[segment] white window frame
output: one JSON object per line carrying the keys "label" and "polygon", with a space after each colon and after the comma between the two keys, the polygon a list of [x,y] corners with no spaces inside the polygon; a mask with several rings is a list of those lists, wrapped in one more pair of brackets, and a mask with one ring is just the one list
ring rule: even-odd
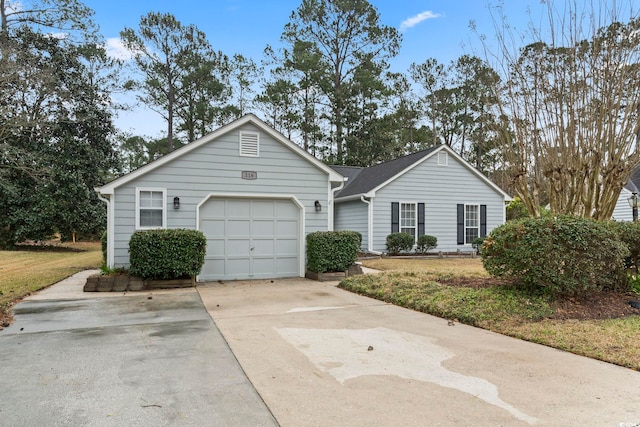
{"label": "white window frame", "polygon": [[[414,201],[399,201],[399,214],[398,218],[399,224],[399,232],[405,232],[402,228],[413,228],[414,232],[413,231],[414,243],[415,243],[417,238],[418,226],[418,203]],[[412,205],[414,214],[413,218],[414,226],[403,226],[403,205],[405,206]],[[410,232],[406,234],[411,234]]]}
{"label": "white window frame", "polygon": [[[166,188],[157,188],[137,187],[135,190],[135,226],[136,230],[140,230],[161,229],[167,228],[167,192]],[[150,226],[140,226],[140,209],[162,209],[162,226],[158,227]],[[163,203],[162,208],[154,208],[144,207],[140,206],[140,196],[141,192],[162,192],[162,197]]]}
{"label": "white window frame", "polygon": [[[239,131],[239,155],[243,157],[259,157],[260,151],[260,136],[259,132]],[[244,140],[244,136],[249,136],[253,140],[255,137],[255,148],[252,143],[250,147]]]}
{"label": "white window frame", "polygon": [[[464,234],[465,244],[468,245],[472,244],[473,238],[472,241],[467,241],[467,229],[477,229],[477,237],[481,236],[480,235],[480,227],[481,221],[480,214],[481,216],[480,209],[480,203],[470,203],[464,205]],[[476,217],[477,225],[473,226],[468,225],[468,221],[467,210],[468,207],[475,207],[477,215]]]}
{"label": "white window frame", "polygon": [[438,151],[437,161],[437,165],[440,166],[448,166],[448,153],[446,152],[440,151],[439,153]]}

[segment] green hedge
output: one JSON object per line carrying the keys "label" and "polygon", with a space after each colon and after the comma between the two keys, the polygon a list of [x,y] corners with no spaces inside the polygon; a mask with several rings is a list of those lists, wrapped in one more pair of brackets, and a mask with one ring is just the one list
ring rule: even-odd
{"label": "green hedge", "polygon": [[397,233],[399,232],[387,235],[386,240],[386,246],[388,254],[397,254],[403,251],[409,252],[413,248],[414,242],[414,237],[407,233]]}
{"label": "green hedge", "polygon": [[481,254],[485,269],[493,276],[512,278],[522,285],[534,287],[545,287],[556,293],[574,294],[607,288],[616,289],[626,287],[627,281],[623,260],[629,253],[625,244],[620,241],[617,234],[609,224],[577,217],[560,215],[555,217],[529,218],[511,221],[493,230],[482,245]]}
{"label": "green hedge", "polygon": [[307,270],[320,273],[335,271],[345,271],[356,261],[358,252],[360,248],[362,237],[360,233],[352,231],[329,231],[325,232],[315,232],[307,235]]}
{"label": "green hedge", "polygon": [[159,230],[139,231],[132,235],[129,244],[130,264],[129,273],[147,279],[168,279],[187,278],[195,276],[199,273],[203,265],[206,248],[206,239],[203,233],[197,230],[177,229],[157,229]]}
{"label": "green hedge", "polygon": [[629,255],[625,259],[625,268],[634,268],[637,273],[640,268],[640,222],[626,222],[610,221],[609,225],[618,237],[620,241],[624,243],[629,251]]}
{"label": "green hedge", "polygon": [[418,237],[416,245],[417,252],[422,253],[426,253],[436,248],[437,246],[437,239],[435,236],[427,235],[422,235]]}

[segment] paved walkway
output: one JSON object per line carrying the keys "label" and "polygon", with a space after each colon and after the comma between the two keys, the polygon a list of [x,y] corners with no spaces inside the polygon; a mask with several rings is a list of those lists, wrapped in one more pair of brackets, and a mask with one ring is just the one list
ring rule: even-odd
{"label": "paved walkway", "polygon": [[89,272],[83,272],[28,298],[14,307],[15,323],[0,333],[0,426],[275,426],[276,421],[248,379],[205,309],[196,289],[127,293],[83,293],[82,288]]}

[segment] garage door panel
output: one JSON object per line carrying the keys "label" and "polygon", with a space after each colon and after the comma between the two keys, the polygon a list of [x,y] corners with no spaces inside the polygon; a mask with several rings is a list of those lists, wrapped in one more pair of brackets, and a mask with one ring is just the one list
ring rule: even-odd
{"label": "garage door panel", "polygon": [[272,238],[275,236],[275,223],[273,219],[269,220],[253,220],[252,235],[255,236],[268,236]]}
{"label": "garage door panel", "polygon": [[247,200],[232,200],[227,200],[226,209],[226,216],[229,218],[251,218],[251,201]]}
{"label": "garage door panel", "polygon": [[278,220],[276,227],[276,234],[280,237],[297,237],[297,233],[298,225],[297,221],[293,220]]}
{"label": "garage door panel", "polygon": [[282,255],[297,256],[298,248],[298,243],[296,239],[279,239],[276,243],[276,248],[275,252]]}
{"label": "garage door panel", "polygon": [[223,239],[207,239],[207,245],[206,249],[205,256],[214,257],[224,257],[226,250],[226,241]]}
{"label": "garage door panel", "polygon": [[253,210],[253,218],[259,219],[260,218],[268,218],[272,219],[276,216],[275,203],[272,201],[254,201],[252,206]]}
{"label": "garage door panel", "polygon": [[297,220],[299,216],[299,208],[290,202],[278,201],[277,204],[277,215],[276,213],[277,218],[281,219],[287,218]]}
{"label": "garage door panel", "polygon": [[214,198],[203,204],[200,209],[200,228],[207,237],[207,253],[202,271],[200,275],[200,280],[224,280],[283,277],[297,277],[300,273],[300,208],[290,200]]}
{"label": "garage door panel", "polygon": [[201,225],[200,229],[206,236],[211,237],[225,237],[225,219],[211,219],[205,218],[201,220]]}
{"label": "garage door panel", "polygon": [[218,275],[222,272],[224,273],[225,269],[225,263],[224,259],[214,259],[205,257],[205,262],[200,273],[200,275],[204,277],[208,277]]}
{"label": "garage door panel", "polygon": [[253,238],[252,241],[252,255],[257,257],[262,256],[272,256],[272,257],[276,255],[275,247],[277,242],[273,239],[265,239]]}
{"label": "garage door panel", "polygon": [[245,237],[251,235],[251,220],[240,220],[234,219],[226,221],[226,236],[241,236]]}
{"label": "garage door panel", "polygon": [[261,258],[257,257],[253,259],[253,274],[257,276],[263,276],[272,274],[275,270],[275,265],[274,258]]}
{"label": "garage door panel", "polygon": [[226,255],[230,257],[240,257],[238,256],[246,257],[250,255],[250,247],[251,243],[250,239],[237,239],[229,238],[226,243]]}
{"label": "garage door panel", "polygon": [[298,275],[298,257],[282,257],[276,259],[276,267],[278,274],[282,277],[294,277]]}
{"label": "garage door panel", "polygon": [[220,216],[224,217],[225,207],[225,200],[211,199],[209,201],[200,207],[200,214],[201,218],[206,217]]}

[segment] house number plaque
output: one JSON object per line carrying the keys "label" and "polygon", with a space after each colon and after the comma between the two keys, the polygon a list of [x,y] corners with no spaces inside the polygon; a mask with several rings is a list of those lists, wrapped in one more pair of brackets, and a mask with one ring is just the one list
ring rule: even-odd
{"label": "house number plaque", "polygon": [[241,177],[243,178],[241,179],[251,180],[253,180],[257,179],[257,172],[255,171],[242,171]]}

